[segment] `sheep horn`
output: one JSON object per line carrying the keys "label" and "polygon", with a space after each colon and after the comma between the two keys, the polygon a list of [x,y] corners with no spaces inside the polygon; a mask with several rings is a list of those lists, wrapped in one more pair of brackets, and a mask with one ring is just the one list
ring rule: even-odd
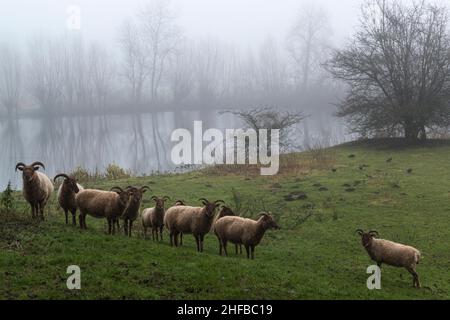
{"label": "sheep horn", "polygon": [[18,163],[17,164],[15,168],[15,170],[16,172],[19,168],[20,170],[20,167],[25,167],[26,165],[24,163],[20,162]]}
{"label": "sheep horn", "polygon": [[125,191],[121,188],[117,186],[115,186],[111,188],[110,191],[116,191],[113,189],[115,189],[121,192],[121,193]]}
{"label": "sheep horn", "polygon": [[172,199],[168,196],[164,196],[163,199],[164,201]]}
{"label": "sheep horn", "polygon": [[203,202],[201,203],[206,203],[204,202],[209,203],[209,201],[205,198],[201,198],[198,200]]}
{"label": "sheep horn", "polygon": [[265,216],[269,217],[269,214],[264,212],[261,212],[258,216],[258,217]]}
{"label": "sheep horn", "polygon": [[378,231],[373,230],[368,232],[370,233],[368,234],[375,234],[376,236],[380,236],[379,235]]}
{"label": "sheep horn", "polygon": [[225,201],[223,200],[217,200],[213,203],[216,204],[216,205],[220,203],[226,204],[225,203]]}
{"label": "sheep horn", "polygon": [[159,199],[155,196],[152,196],[151,199],[155,201]]}
{"label": "sheep horn", "polygon": [[65,178],[66,179],[70,179],[69,176],[63,173],[56,175],[53,180],[54,180],[55,183],[57,179],[61,177]]}
{"label": "sheep horn", "polygon": [[32,164],[31,165],[32,167],[37,166],[41,166],[44,170],[46,169],[44,164],[41,162],[37,161]]}
{"label": "sheep horn", "polygon": [[150,187],[146,186],[144,186],[140,188],[140,191],[142,191],[146,190],[151,191]]}
{"label": "sheep horn", "polygon": [[362,229],[358,229],[354,232],[357,233],[361,236],[361,235],[365,233],[364,232]]}

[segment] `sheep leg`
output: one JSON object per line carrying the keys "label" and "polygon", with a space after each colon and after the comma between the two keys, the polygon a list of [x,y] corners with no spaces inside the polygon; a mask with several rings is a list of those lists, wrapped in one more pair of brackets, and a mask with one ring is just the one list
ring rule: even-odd
{"label": "sheep leg", "polygon": [[227,248],[227,240],[224,240],[223,242],[223,246],[224,252],[226,257],[228,257]]}
{"label": "sheep leg", "polygon": [[128,233],[128,229],[127,231],[128,224],[127,223],[127,219],[124,219],[124,227],[123,225],[124,229],[124,231],[125,237]]}
{"label": "sheep leg", "polygon": [[254,254],[255,246],[253,245],[249,248],[251,248],[251,259],[254,259]]}
{"label": "sheep leg", "polygon": [[160,229],[160,241],[163,241],[163,226],[161,226]]}
{"label": "sheep leg", "polygon": [[220,238],[218,236],[219,246],[219,255],[222,256],[222,242]]}
{"label": "sheep leg", "polygon": [[72,225],[75,226],[76,226],[76,209],[72,211],[71,210],[72,218]]}
{"label": "sheep leg", "polygon": [[173,238],[173,232],[169,230],[170,244],[172,248],[174,244],[173,241],[174,243]]}
{"label": "sheep leg", "polygon": [[183,244],[183,233],[180,233],[180,246],[184,245]]}
{"label": "sheep leg", "polygon": [[196,240],[197,250],[197,252],[200,252],[200,240],[198,236],[194,236]]}
{"label": "sheep leg", "polygon": [[107,218],[108,226],[108,234],[110,235],[112,231],[112,223],[111,218]]}
{"label": "sheep leg", "polygon": [[129,221],[128,236],[129,237],[131,237],[132,232],[132,228],[133,222],[134,221],[128,220]]}
{"label": "sheep leg", "polygon": [[35,219],[36,213],[35,213],[36,211],[35,206],[34,204],[30,204],[31,207],[32,219]]}
{"label": "sheep leg", "polygon": [[415,269],[413,268],[406,268],[410,273],[413,277],[413,287],[421,288],[419,287],[421,287],[418,274],[417,273]]}
{"label": "sheep leg", "polygon": [[66,209],[64,209],[65,215],[65,220],[67,226],[68,223],[68,210]]}
{"label": "sheep leg", "polygon": [[245,245],[245,247],[247,255],[247,259],[250,259],[250,253],[249,246],[247,245]]}
{"label": "sheep leg", "polygon": [[174,231],[174,243],[175,247],[178,247],[178,234],[180,234],[176,231]]}
{"label": "sheep leg", "polygon": [[39,207],[40,217],[42,221],[45,221],[44,214],[44,208],[45,204],[41,203],[38,204]]}

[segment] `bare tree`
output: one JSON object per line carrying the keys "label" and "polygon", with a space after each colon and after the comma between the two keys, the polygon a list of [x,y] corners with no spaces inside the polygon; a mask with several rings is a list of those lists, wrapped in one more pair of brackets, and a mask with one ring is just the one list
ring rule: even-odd
{"label": "bare tree", "polygon": [[401,131],[408,140],[425,139],[427,128],[444,127],[450,124],[450,38],[448,32],[448,13],[446,8],[420,1],[407,5],[398,0],[390,1],[377,0],[368,2],[363,8],[360,26],[353,42],[344,49],[335,51],[328,67],[332,74],[338,79],[344,80],[350,87],[347,97],[340,105],[338,116],[347,117],[355,131],[367,136],[382,133],[389,136],[396,135]]}
{"label": "bare tree", "polygon": [[[293,133],[294,127],[306,118],[303,112],[280,111],[273,108],[266,107],[264,108],[257,108],[248,110],[232,111],[228,111],[225,113],[230,113],[239,117],[245,124],[249,128],[253,129],[257,132],[262,129],[272,130],[273,129],[280,129],[280,134],[279,138],[280,144],[280,150],[284,151],[298,147],[295,142]],[[258,136],[258,146],[259,144],[259,134]],[[268,143],[270,146],[270,136]]]}
{"label": "bare tree", "polygon": [[288,52],[292,61],[293,69],[293,75],[296,86],[302,90],[307,90],[313,76],[319,76],[323,73],[322,64],[326,62],[331,32],[328,16],[324,9],[310,4],[302,7],[299,12],[294,25],[289,34],[287,40],[287,46]]}

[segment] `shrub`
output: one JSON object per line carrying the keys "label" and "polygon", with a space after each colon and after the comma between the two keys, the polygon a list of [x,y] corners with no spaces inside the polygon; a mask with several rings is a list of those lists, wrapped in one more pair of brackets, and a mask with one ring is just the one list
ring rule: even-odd
{"label": "shrub", "polygon": [[1,196],[1,202],[0,200],[1,206],[1,210],[6,213],[10,213],[15,209],[15,205],[14,196],[13,197],[14,190],[12,189],[11,182],[8,182],[8,184]]}
{"label": "shrub", "polygon": [[117,179],[129,178],[131,177],[131,173],[130,172],[125,170],[119,166],[113,163],[111,164],[109,164],[106,169],[105,176],[108,179],[116,180]]}

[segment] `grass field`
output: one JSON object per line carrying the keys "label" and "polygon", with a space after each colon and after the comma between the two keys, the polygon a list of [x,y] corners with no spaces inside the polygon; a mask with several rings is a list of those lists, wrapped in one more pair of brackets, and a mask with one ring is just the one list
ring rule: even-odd
{"label": "grass field", "polygon": [[[218,256],[218,240],[212,234],[205,236],[205,253],[196,253],[194,238],[189,235],[185,236],[185,245],[180,248],[170,248],[166,231],[163,244],[143,240],[139,224],[130,240],[122,235],[107,236],[105,221],[87,217],[88,230],[83,231],[64,223],[63,215],[52,202],[47,222],[34,222],[19,193],[15,196],[20,203],[14,213],[0,215],[0,299],[314,299],[450,299],[450,143],[432,143],[422,146],[400,148],[382,142],[352,143],[314,153],[293,154],[285,156],[280,174],[274,177],[261,177],[251,167],[233,170],[211,169],[188,173],[85,183],[85,187],[109,188],[115,185],[148,185],[155,191],[146,195],[144,206],[151,206],[150,195],[168,195],[175,199],[183,199],[192,204],[199,204],[197,198],[222,199],[232,206],[240,205],[245,216],[256,216],[260,210],[272,210],[283,229],[268,232],[256,249],[254,261],[234,255],[234,248],[228,258]],[[372,264],[355,233],[356,228],[379,230],[381,237],[413,245],[422,251],[423,259],[417,269],[421,277],[422,289],[413,289],[411,275],[406,270],[383,266],[381,290],[368,291],[366,268]],[[81,268],[82,290],[66,289],[66,267],[77,264]],[[306,193],[306,200],[285,201],[285,197],[300,192]]]}

